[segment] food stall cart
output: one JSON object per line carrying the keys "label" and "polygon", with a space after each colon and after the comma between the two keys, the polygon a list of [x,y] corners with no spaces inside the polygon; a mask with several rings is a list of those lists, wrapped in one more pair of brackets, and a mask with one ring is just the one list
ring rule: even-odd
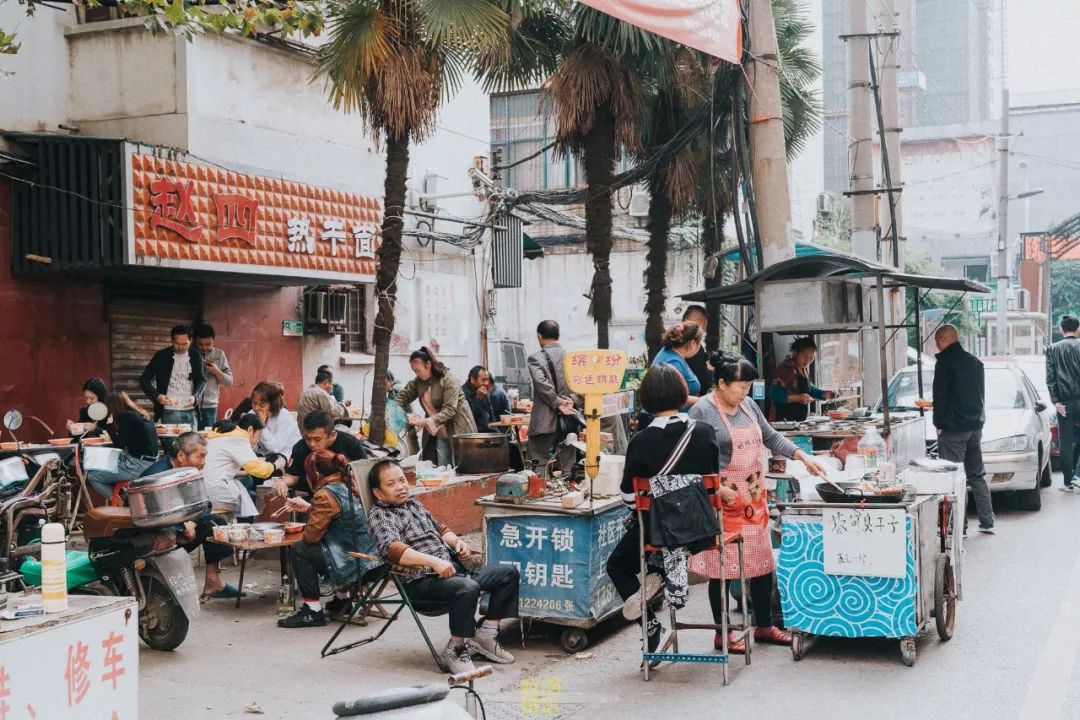
{"label": "food stall cart", "polygon": [[587,631],[621,610],[622,602],[606,573],[606,561],[625,530],[625,521],[629,511],[619,498],[596,499],[573,508],[565,508],[558,497],[545,497],[520,503],[501,501],[489,494],[476,502],[484,508],[484,537],[487,562],[493,564],[513,564],[521,574],[519,613],[524,622],[540,621],[565,627],[559,639],[562,647],[568,654],[586,649],[589,642]]}
{"label": "food stall cart", "polygon": [[[779,503],[782,538],[777,574],[785,623],[793,635],[792,657],[800,659],[813,636],[900,638],[902,658],[908,666],[916,660],[915,635],[933,619],[942,639],[951,638],[959,589],[957,582],[964,490],[921,495],[909,485],[900,496],[834,497],[832,502]],[[988,288],[968,280],[912,275],[852,256],[832,254],[801,257],[778,263],[733,285],[685,295],[683,299],[753,307],[760,374],[764,377],[765,334],[805,334],[877,331],[881,396],[887,399],[889,378],[887,345],[900,329],[913,330],[918,348],[922,348],[921,295],[936,290],[989,293]],[[882,403],[880,427],[901,472],[924,454],[922,416],[895,417],[887,401]],[[809,425],[777,428],[810,444],[808,451],[827,450],[842,428],[848,434],[860,433],[858,428],[834,425]],[[887,320],[885,296],[901,289],[917,293],[912,312],[898,325]],[[916,353],[920,397],[924,397],[920,353]],[[828,486],[817,486],[818,494],[826,500]]]}
{"label": "food stall cart", "polygon": [[[563,479],[552,479],[539,498],[498,493],[476,500],[484,509],[484,534],[487,562],[514,564],[521,575],[519,613],[525,623],[538,620],[565,627],[560,642],[566,652],[579,652],[589,645],[588,630],[619,611],[623,604],[606,572],[607,559],[623,535],[629,510],[617,492],[607,496],[596,481],[601,469],[601,418],[619,412],[625,398],[616,398],[605,407],[605,397],[620,393],[627,361],[625,352],[593,349],[568,351],[564,357],[564,372],[569,390],[584,396],[585,475],[581,488],[589,494],[586,502],[577,491],[577,502],[562,502],[569,497]],[[512,488],[516,477],[510,475],[504,488]]]}

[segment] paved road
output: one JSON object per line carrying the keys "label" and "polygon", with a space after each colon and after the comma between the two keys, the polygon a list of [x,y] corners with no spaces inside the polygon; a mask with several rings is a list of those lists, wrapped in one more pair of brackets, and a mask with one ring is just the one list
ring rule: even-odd
{"label": "paved road", "polygon": [[[1004,507],[999,512],[1000,533],[990,536],[974,533],[966,547],[963,601],[959,604],[956,637],[944,644],[932,632],[920,637],[915,668],[902,666],[896,641],[821,641],[797,664],[786,648],[759,646],[752,667],[734,666],[732,685],[722,688],[717,667],[683,665],[660,668],[647,685],[639,679],[635,628],[617,624],[603,630],[583,657],[568,657],[548,638],[531,639],[515,665],[502,667],[481,685],[490,719],[623,717],[630,718],[717,717],[726,711],[778,718],[880,719],[947,718],[982,720],[1080,720],[1080,550],[1080,494],[1070,495],[1046,489],[1041,513],[1026,513]],[[275,582],[272,558],[252,576],[266,585],[267,598],[251,598],[239,611],[221,601],[207,608],[184,645],[173,654],[142,652],[141,718],[240,717],[246,704],[257,702],[269,717],[329,717],[332,700],[355,697],[393,685],[441,681],[414,628],[398,623],[379,644],[321,661],[317,653],[328,633],[321,630],[284,631],[276,629],[271,584]],[[696,586],[682,618],[706,620],[707,607],[702,586]],[[712,637],[701,632],[682,635],[682,648],[708,650]],[[426,627],[445,642],[445,619],[431,619]]]}

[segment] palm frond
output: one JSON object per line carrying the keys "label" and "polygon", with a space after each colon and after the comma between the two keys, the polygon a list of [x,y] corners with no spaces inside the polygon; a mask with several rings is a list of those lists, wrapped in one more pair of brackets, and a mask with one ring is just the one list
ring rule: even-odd
{"label": "palm frond", "polygon": [[393,55],[392,26],[395,21],[385,15],[377,2],[360,0],[352,3],[332,6],[329,24],[328,41],[317,50],[315,61],[315,76],[326,79],[331,101],[336,108],[341,108],[349,112],[356,111],[366,116],[368,109],[365,96],[366,88],[381,66]]}
{"label": "palm frond", "polygon": [[566,13],[554,8],[536,9],[521,16],[511,16],[511,27],[507,43],[495,44],[476,49],[472,54],[472,65],[474,74],[488,93],[508,92],[534,86],[549,77],[556,69],[570,37],[570,29]]}
{"label": "palm frond", "polygon": [[422,22],[429,41],[434,44],[449,42],[477,46],[502,43],[506,41],[511,16],[492,0],[415,0],[415,8]]}

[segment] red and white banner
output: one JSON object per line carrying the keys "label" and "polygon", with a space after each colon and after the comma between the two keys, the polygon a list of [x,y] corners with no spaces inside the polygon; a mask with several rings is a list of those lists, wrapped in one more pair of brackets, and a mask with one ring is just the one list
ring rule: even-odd
{"label": "red and white banner", "polygon": [[628,23],[737,65],[741,58],[741,29],[739,0],[580,0],[585,4]]}

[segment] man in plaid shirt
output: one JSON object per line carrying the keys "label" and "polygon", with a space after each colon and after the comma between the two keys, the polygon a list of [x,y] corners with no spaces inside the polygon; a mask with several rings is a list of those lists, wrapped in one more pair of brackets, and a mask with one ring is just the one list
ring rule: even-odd
{"label": "man in plaid shirt", "polygon": [[[467,571],[463,564],[472,554],[471,548],[445,525],[437,522],[426,508],[410,496],[410,488],[402,468],[395,460],[385,459],[371,467],[368,479],[376,500],[368,514],[370,532],[381,556],[403,570],[405,593],[418,611],[449,611],[450,638],[442,658],[452,674],[474,670],[471,655],[477,654],[497,663],[513,663],[515,658],[500,646],[497,637],[502,619],[518,616],[519,573],[515,567],[507,565],[486,566],[476,571]],[[487,615],[478,629],[475,619],[480,596],[484,592],[491,593]]]}

